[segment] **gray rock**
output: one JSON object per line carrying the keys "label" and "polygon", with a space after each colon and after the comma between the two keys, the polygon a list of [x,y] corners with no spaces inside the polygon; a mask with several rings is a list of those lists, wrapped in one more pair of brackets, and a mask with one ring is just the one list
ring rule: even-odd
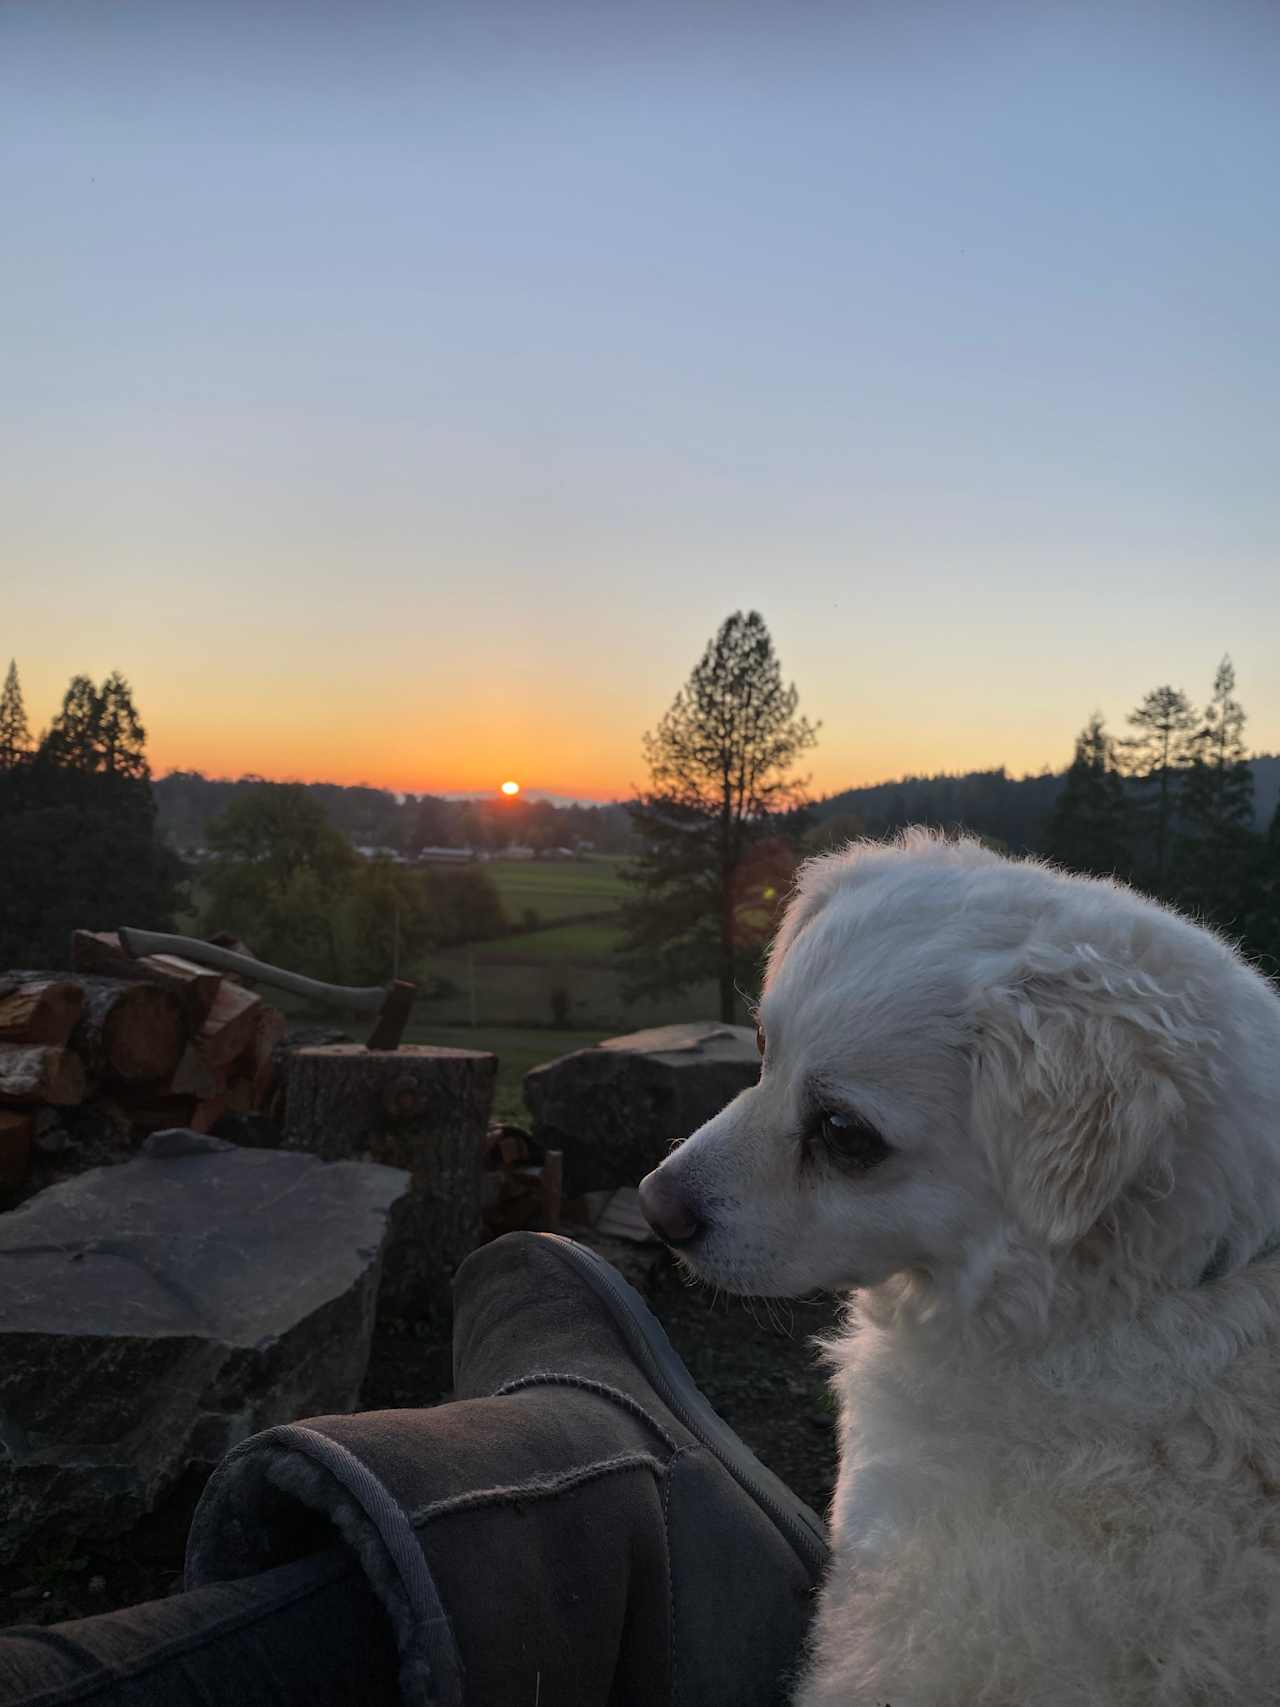
{"label": "gray rock", "polygon": [[758,1078],[760,1063],[752,1027],[697,1022],[659,1027],[607,1040],[594,1047],[574,1052],[529,1071],[523,1082],[525,1100],[534,1118],[534,1139],[539,1145],[564,1151],[565,1195],[635,1184],[666,1155],[674,1142],[684,1139]]}
{"label": "gray rock", "polygon": [[45,1534],[106,1538],[129,1530],[191,1468],[210,1470],[241,1438],[278,1422],[353,1408],[367,1364],[382,1251],[390,1213],[409,1185],[404,1171],[370,1163],[324,1163],[313,1155],[242,1149],[208,1136],[176,1131],[154,1134],[134,1162],[94,1170],[39,1194],[0,1220],[0,1561]]}

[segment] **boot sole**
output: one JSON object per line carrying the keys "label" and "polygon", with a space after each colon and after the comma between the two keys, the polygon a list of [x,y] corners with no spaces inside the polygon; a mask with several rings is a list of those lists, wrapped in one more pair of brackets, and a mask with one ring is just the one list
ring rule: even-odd
{"label": "boot sole", "polygon": [[532,1233],[586,1284],[604,1304],[659,1399],[700,1442],[771,1519],[816,1579],[824,1570],[828,1557],[826,1534],[822,1520],[769,1470],[712,1408],[642,1297],[610,1263],[586,1246],[557,1234]]}

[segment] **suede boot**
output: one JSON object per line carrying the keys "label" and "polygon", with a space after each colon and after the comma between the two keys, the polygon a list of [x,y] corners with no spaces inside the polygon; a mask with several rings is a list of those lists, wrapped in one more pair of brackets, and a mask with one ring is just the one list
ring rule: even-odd
{"label": "suede boot", "polygon": [[760,1707],[786,1701],[826,1556],[821,1522],[757,1461],[705,1402],[643,1301],[612,1267],[578,1244],[550,1235],[516,1233],[483,1247],[464,1262],[455,1285],[455,1402],[438,1407],[319,1418],[266,1431],[235,1449],[215,1472],[196,1511],[188,1546],[187,1587],[246,1576],[346,1539],[391,1617],[399,1648],[402,1699],[429,1707]]}

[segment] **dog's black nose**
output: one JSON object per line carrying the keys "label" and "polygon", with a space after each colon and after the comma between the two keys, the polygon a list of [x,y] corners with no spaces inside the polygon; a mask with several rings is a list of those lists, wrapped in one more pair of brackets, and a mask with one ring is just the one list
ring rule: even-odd
{"label": "dog's black nose", "polygon": [[704,1223],[694,1208],[663,1176],[660,1168],[645,1177],[639,1188],[641,1210],[650,1226],[663,1241],[672,1246],[688,1243],[701,1231]]}

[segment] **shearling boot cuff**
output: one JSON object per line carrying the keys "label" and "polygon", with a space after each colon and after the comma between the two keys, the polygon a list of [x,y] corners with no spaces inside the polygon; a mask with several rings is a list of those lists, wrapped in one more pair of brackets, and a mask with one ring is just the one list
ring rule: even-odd
{"label": "shearling boot cuff", "polygon": [[216,1470],[198,1504],[187,1541],[185,1588],[245,1577],[331,1545],[335,1530],[355,1554],[393,1624],[400,1655],[400,1680],[403,1700],[412,1707],[462,1707],[461,1667],[454,1636],[430,1570],[407,1513],[373,1472],[342,1444],[303,1424],[288,1424],[260,1433],[231,1452]]}

